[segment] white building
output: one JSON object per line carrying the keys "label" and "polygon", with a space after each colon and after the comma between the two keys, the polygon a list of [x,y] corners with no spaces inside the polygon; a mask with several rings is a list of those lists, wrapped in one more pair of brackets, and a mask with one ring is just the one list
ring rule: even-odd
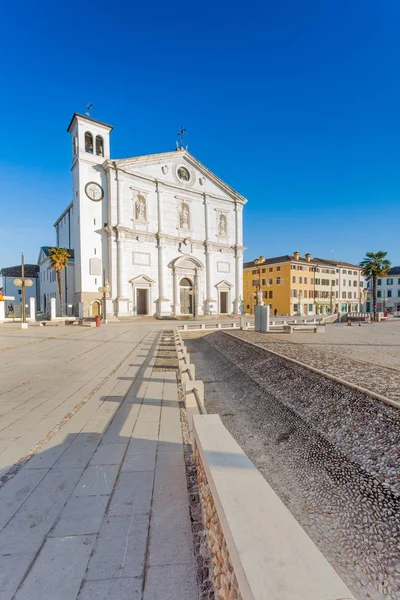
{"label": "white building", "polygon": [[[49,259],[49,246],[44,246],[40,248],[38,260],[39,270],[39,291],[37,307],[39,312],[50,314],[50,302],[51,298],[56,298],[56,314],[61,314],[57,275],[53,268]],[[65,240],[61,240],[59,247],[66,247],[69,251],[71,257],[66,268],[62,271],[61,275],[63,299],[63,313],[71,316],[73,307],[75,289],[74,260],[74,251],[63,245]],[[57,229],[59,221],[63,217],[64,213],[54,225]],[[59,236],[57,231],[57,241]]]}
{"label": "white building", "polygon": [[[344,262],[317,258],[316,261],[321,263],[320,268],[331,266],[335,269],[336,273],[334,285],[331,285],[334,292],[335,300],[334,304],[336,312],[356,312],[361,310],[364,302],[363,291],[365,285],[361,267],[353,264]],[[331,279],[332,275],[326,274],[325,280]],[[331,287],[330,280],[329,285],[326,281],[326,286]],[[326,288],[329,295],[331,289]]]}
{"label": "white building", "polygon": [[73,201],[56,223],[58,244],[75,250],[74,304],[83,303],[84,314],[97,314],[101,297],[98,288],[107,280],[111,289],[107,310],[118,316],[143,315],[167,316],[172,315],[238,313],[241,305],[243,240],[242,235],[242,212],[246,199],[223,182],[182,147],[174,151],[117,160],[110,159],[110,133],[113,127],[75,113],[68,128],[72,138],[72,173]]}
{"label": "white building", "polygon": [[[390,269],[387,276],[377,278],[377,312],[396,312],[400,311],[400,266],[395,266]],[[372,280],[367,281],[367,312],[373,312],[372,286]]]}
{"label": "white building", "polygon": [[[14,297],[14,300],[5,300],[5,314],[11,316],[20,317],[22,309],[22,295],[21,286],[14,286],[14,280],[22,277],[22,269],[21,265],[10,267],[1,269],[0,274],[2,278],[2,284],[4,296]],[[25,287],[25,294],[27,310],[29,315],[30,298],[35,298],[37,306],[39,295],[39,290],[38,265],[26,264],[24,266],[24,277],[32,280],[34,284],[30,287]]]}

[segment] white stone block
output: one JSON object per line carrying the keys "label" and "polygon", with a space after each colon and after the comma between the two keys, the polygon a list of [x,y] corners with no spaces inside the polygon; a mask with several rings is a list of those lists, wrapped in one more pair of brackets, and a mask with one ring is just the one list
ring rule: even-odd
{"label": "white stone block", "polygon": [[56,318],[56,297],[55,299],[54,297],[50,299],[50,320],[55,320]]}

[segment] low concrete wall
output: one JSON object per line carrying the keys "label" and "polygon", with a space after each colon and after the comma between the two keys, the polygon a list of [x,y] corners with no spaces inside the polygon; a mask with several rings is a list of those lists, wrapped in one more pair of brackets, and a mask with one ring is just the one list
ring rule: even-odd
{"label": "low concrete wall", "polygon": [[184,399],[187,416],[190,435],[193,443],[193,416],[206,413],[204,401],[204,385],[203,381],[195,379],[195,365],[190,362],[190,356],[185,346],[177,327],[174,332],[174,338],[178,359],[179,369],[181,377],[182,388],[184,393]]}
{"label": "low concrete wall", "polygon": [[218,415],[193,415],[194,451],[203,510],[212,560],[217,598],[235,600],[350,600],[354,598],[342,581],[224,426]]}

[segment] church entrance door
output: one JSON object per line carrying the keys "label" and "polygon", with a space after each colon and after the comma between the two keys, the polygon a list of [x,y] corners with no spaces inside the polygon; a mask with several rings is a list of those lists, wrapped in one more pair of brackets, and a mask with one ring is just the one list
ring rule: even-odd
{"label": "church entrance door", "polygon": [[228,311],[228,292],[220,292],[220,313],[222,314],[226,314]]}
{"label": "church entrance door", "polygon": [[193,314],[193,290],[192,285],[189,279],[183,278],[180,282],[180,310],[181,314]]}
{"label": "church entrance door", "polygon": [[92,317],[99,316],[101,315],[101,305],[99,301],[94,301],[91,305],[91,309]]}
{"label": "church entrance door", "polygon": [[137,289],[137,314],[140,315],[147,315],[148,313],[148,290],[146,289]]}

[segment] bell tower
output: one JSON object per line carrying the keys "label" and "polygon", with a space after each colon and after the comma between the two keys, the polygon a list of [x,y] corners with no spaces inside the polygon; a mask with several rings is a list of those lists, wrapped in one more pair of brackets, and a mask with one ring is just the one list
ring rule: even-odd
{"label": "bell tower", "polygon": [[107,235],[104,229],[104,224],[108,222],[108,196],[107,175],[103,167],[105,161],[110,158],[110,134],[113,127],[93,119],[89,116],[74,113],[67,130],[71,134],[72,158],[72,169],[74,236],[75,264],[75,302],[83,302],[85,316],[91,315],[91,304],[102,296],[97,289],[103,285],[103,272],[108,277],[107,242]]}

